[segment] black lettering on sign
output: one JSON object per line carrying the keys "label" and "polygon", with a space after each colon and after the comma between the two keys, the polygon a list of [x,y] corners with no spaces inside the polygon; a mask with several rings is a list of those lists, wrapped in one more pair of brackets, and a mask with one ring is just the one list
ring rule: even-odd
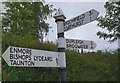
{"label": "black lettering on sign", "polygon": [[91,43],[91,45],[93,45],[92,41],[90,41]]}
{"label": "black lettering on sign", "polygon": [[10,53],[16,53],[27,54],[31,54],[31,50],[30,49],[20,48],[15,47],[11,47],[10,49]]}
{"label": "black lettering on sign", "polygon": [[91,46],[91,49],[93,49],[93,46]]}
{"label": "black lettering on sign", "polygon": [[59,61],[57,57],[56,60],[57,67],[59,63],[58,61]]}
{"label": "black lettering on sign", "polygon": [[80,44],[85,43],[81,40],[77,40],[71,39],[66,39],[66,43],[76,44]]}
{"label": "black lettering on sign", "polygon": [[47,61],[51,62],[53,59],[54,58],[47,56],[49,57],[43,56],[34,56],[34,61]]}
{"label": "black lettering on sign", "polygon": [[66,44],[66,48],[67,48],[71,49],[69,48],[76,49],[78,48],[79,49],[88,49],[88,46],[86,45],[72,44],[68,44],[70,43]]}
{"label": "black lettering on sign", "polygon": [[10,59],[13,59],[13,54],[10,54]]}
{"label": "black lettering on sign", "polygon": [[19,54],[14,53],[10,54],[10,59],[19,60],[31,60],[31,55],[25,54]]}
{"label": "black lettering on sign", "polygon": [[68,43],[68,41],[70,40],[66,39],[66,43]]}
{"label": "black lettering on sign", "polygon": [[12,51],[12,47],[10,47],[10,53],[15,53]]}
{"label": "black lettering on sign", "polygon": [[10,60],[31,60],[32,58],[31,59],[32,51],[32,50],[24,48],[12,47],[10,49]]}
{"label": "black lettering on sign", "polygon": [[84,19],[85,18],[85,14],[82,14],[82,19]]}
{"label": "black lettering on sign", "polygon": [[70,29],[72,29],[81,25],[83,25],[83,19],[85,18],[85,14],[83,14],[81,15],[76,17],[70,20],[65,22],[64,25],[64,30],[66,31]]}
{"label": "black lettering on sign", "polygon": [[28,61],[16,60],[10,60],[12,66],[34,66],[35,64],[35,62],[33,61]]}
{"label": "black lettering on sign", "polygon": [[91,49],[93,49],[93,45],[92,47],[93,43],[94,42],[90,41],[91,43]]}
{"label": "black lettering on sign", "polygon": [[79,26],[83,25],[83,21],[82,19],[79,23]]}
{"label": "black lettering on sign", "polygon": [[66,43],[66,48],[69,48],[69,45],[70,44]]}
{"label": "black lettering on sign", "polygon": [[11,54],[10,55],[10,59],[13,59],[18,60],[19,59],[19,55],[17,54],[13,54],[15,53]]}
{"label": "black lettering on sign", "polygon": [[89,10],[89,15],[90,17],[93,13],[92,9],[90,12]]}
{"label": "black lettering on sign", "polygon": [[39,56],[34,56],[34,61],[37,61],[38,57]]}
{"label": "black lettering on sign", "polygon": [[89,10],[90,21],[92,21],[92,18],[91,17],[93,13],[92,9],[90,12]]}
{"label": "black lettering on sign", "polygon": [[52,57],[48,57],[48,61],[52,62],[51,61],[54,59]]}

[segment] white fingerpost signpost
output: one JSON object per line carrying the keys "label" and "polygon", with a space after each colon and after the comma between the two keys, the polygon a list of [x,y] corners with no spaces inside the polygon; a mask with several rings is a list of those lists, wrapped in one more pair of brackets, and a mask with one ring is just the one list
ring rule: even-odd
{"label": "white fingerpost signpost", "polygon": [[[65,47],[66,49],[65,45],[66,41],[65,43],[64,32],[64,25],[63,25],[65,21],[66,18],[63,13],[61,9],[57,9],[59,10],[55,13],[54,18],[55,18],[55,22],[57,23],[57,29],[58,43],[58,52],[60,53],[59,57],[64,56],[65,58]],[[66,80],[66,67],[61,67],[60,70],[61,82],[67,81]],[[65,61],[66,61],[66,60],[65,59]],[[65,62],[64,61],[64,63],[65,63]]]}
{"label": "white fingerpost signpost", "polygon": [[17,47],[9,46],[5,52],[4,52],[2,56],[3,58],[9,66],[16,67],[66,67],[65,61],[62,60],[65,60],[64,55],[60,57],[58,56],[61,55],[57,52],[48,51],[40,50],[25,48]]}
{"label": "white fingerpost signpost", "polygon": [[66,18],[61,9],[58,9],[54,16],[56,24],[57,22],[57,27],[58,45],[58,52],[56,52],[40,50],[25,48],[9,46],[8,48],[2,55],[3,58],[9,66],[18,67],[56,67],[60,69],[60,76],[61,82],[67,81],[66,74],[66,60],[65,49],[95,49],[96,45],[97,46],[95,42],[93,41],[85,40],[69,39],[65,39],[64,36],[64,32],[67,31],[68,31],[82,25],[86,24],[95,20],[97,20],[96,19],[98,15],[100,13],[93,9],[78,16],[72,19],[65,22],[65,20]]}

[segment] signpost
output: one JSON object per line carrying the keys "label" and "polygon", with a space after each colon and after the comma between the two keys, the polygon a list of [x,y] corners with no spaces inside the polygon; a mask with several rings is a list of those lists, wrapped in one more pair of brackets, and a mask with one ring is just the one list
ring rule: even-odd
{"label": "signpost", "polygon": [[99,14],[100,13],[93,9],[80,15],[69,20],[64,23],[64,31],[68,31],[75,28],[83,25],[91,22],[95,20],[96,20],[96,19]]}
{"label": "signpost", "polygon": [[70,50],[79,49],[95,49],[97,45],[96,44],[94,41],[86,40],[82,40],[70,39],[66,39],[66,48]]}
{"label": "signpost", "polygon": [[57,9],[59,10],[54,14],[55,21],[57,24],[58,45],[58,52],[56,52],[40,50],[26,48],[14,47],[10,46],[3,54],[2,56],[3,58],[9,66],[18,67],[58,67],[60,70],[61,82],[67,81],[66,74],[66,62],[65,49],[95,49],[96,45],[97,46],[95,42],[94,41],[84,40],[66,39],[64,37],[64,32],[75,28],[80,26],[91,22],[95,20],[97,20],[96,19],[98,15],[100,13],[93,9],[78,16],[74,18],[67,21],[65,21],[66,18],[61,9]]}
{"label": "signpost", "polygon": [[40,50],[25,48],[15,47],[9,46],[11,47],[7,47],[9,48],[4,52],[2,56],[3,58],[9,66],[20,67],[66,67],[66,62],[64,54],[62,55],[64,56],[59,56],[59,53],[57,52],[55,52]]}

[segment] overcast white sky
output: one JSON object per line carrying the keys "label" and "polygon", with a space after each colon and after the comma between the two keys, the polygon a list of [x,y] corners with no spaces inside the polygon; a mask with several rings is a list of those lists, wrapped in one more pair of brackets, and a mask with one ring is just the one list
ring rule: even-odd
{"label": "overcast white sky", "polygon": [[[96,37],[96,32],[103,29],[101,29],[101,28],[97,26],[98,21],[97,23],[97,21],[93,21],[93,22],[87,24],[79,27],[75,29],[73,29],[69,31],[65,32],[65,38],[75,39],[86,40],[90,40],[94,41],[97,45],[98,46],[94,49],[97,50],[103,50],[108,49],[106,50],[114,49],[118,48],[118,44],[117,40],[116,42],[110,44],[108,41],[108,40],[99,39],[97,35]],[[104,6],[105,0],[104,1],[102,0],[98,0],[98,2],[96,2],[93,0],[90,1],[92,2],[88,1],[90,2],[86,2],[89,0],[85,0],[85,2],[81,2],[81,0],[80,0],[76,2],[69,2],[66,0],[65,2],[61,2],[58,0],[58,2],[47,2],[47,3],[55,5],[53,6],[58,9],[59,8],[61,8],[63,12],[67,18],[66,20],[68,20],[75,17],[76,16],[77,16],[92,9],[98,10],[97,11],[101,14],[98,14],[103,16],[105,15],[105,11]],[[53,21],[55,21],[54,18],[52,18],[48,20],[48,22],[52,27],[52,28],[49,33],[47,37],[47,40],[52,41],[58,40],[57,39],[57,26],[55,22]]]}

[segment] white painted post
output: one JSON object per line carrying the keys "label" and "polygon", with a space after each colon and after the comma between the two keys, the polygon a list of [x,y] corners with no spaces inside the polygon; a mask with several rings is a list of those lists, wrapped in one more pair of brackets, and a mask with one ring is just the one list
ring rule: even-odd
{"label": "white painted post", "polygon": [[[59,57],[62,56],[66,57],[65,56],[65,52],[66,44],[65,45],[66,41],[64,37],[64,27],[63,23],[64,23],[66,18],[63,13],[61,9],[57,9],[59,10],[55,13],[54,18],[55,18],[55,22],[57,23],[57,28],[58,42],[58,47]],[[61,79],[60,77],[61,81],[62,82],[66,81],[66,67],[61,67],[60,69],[60,73]],[[62,60],[65,61],[62,63],[66,64],[66,60]],[[65,58],[64,57],[64,59],[65,59]]]}

